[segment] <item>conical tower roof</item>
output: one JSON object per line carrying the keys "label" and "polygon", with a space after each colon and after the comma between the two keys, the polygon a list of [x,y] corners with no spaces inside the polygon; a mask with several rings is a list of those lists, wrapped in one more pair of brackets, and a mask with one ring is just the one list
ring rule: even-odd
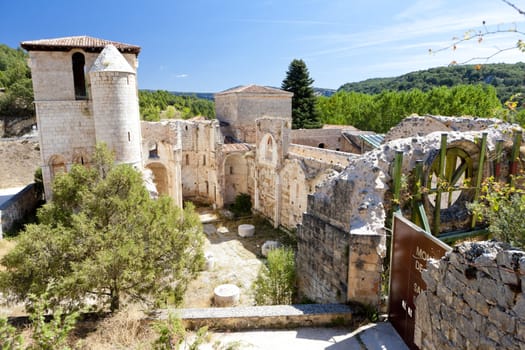
{"label": "conical tower roof", "polygon": [[122,72],[131,73],[135,74],[135,72],[128,62],[118,50],[115,46],[111,45],[107,45],[98,56],[90,70],[90,73],[95,72]]}

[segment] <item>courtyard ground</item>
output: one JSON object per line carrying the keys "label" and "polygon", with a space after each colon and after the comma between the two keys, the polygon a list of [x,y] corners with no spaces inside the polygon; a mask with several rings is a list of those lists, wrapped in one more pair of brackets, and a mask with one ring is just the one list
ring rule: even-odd
{"label": "courtyard ground", "polygon": [[[206,207],[197,208],[201,216],[206,237],[204,250],[206,255],[212,255],[213,267],[207,271],[202,271],[196,279],[190,283],[182,306],[186,308],[203,308],[212,306],[214,288],[222,284],[233,284],[240,288],[240,296],[239,305],[247,306],[254,305],[254,299],[251,287],[257,275],[263,260],[260,247],[268,240],[275,240],[284,243],[290,240],[286,233],[273,228],[268,222],[257,217],[252,217],[236,220],[223,219],[219,214]],[[238,237],[238,228],[239,224],[254,224],[256,234],[252,237]]]}

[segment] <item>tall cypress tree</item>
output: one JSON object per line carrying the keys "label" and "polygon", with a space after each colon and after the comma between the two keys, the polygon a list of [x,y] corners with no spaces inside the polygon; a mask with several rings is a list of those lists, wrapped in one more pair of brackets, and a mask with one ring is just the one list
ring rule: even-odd
{"label": "tall cypress tree", "polygon": [[312,85],[314,81],[309,75],[308,70],[304,61],[300,59],[294,59],[290,64],[285,78],[282,83],[281,88],[294,94],[292,100],[292,128],[295,129],[303,128],[308,129],[321,127],[321,123],[319,119],[319,114],[316,105],[316,99]]}

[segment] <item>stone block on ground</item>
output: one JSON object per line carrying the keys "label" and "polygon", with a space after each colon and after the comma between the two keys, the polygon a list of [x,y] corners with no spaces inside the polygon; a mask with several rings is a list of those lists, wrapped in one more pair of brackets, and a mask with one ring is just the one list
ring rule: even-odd
{"label": "stone block on ground", "polygon": [[269,240],[264,243],[261,248],[261,253],[264,257],[268,257],[268,254],[271,250],[276,249],[281,247],[282,245],[280,242],[276,241]]}
{"label": "stone block on ground", "polygon": [[220,285],[214,289],[214,306],[221,307],[227,307],[236,305],[239,302],[240,292],[239,288],[235,285],[231,284],[224,284]]}
{"label": "stone block on ground", "polygon": [[255,233],[255,229],[254,225],[248,224],[242,224],[238,226],[238,235],[241,237],[252,237]]}

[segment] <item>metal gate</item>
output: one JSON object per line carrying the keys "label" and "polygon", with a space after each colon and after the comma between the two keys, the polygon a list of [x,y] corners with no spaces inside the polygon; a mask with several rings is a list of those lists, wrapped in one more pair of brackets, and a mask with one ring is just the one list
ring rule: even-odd
{"label": "metal gate", "polygon": [[399,214],[395,214],[393,222],[393,234],[391,256],[391,264],[389,306],[389,320],[408,346],[412,349],[418,349],[413,341],[415,324],[415,297],[427,288],[421,277],[421,271],[426,269],[426,263],[429,258],[439,259],[452,249],[440,240],[427,233],[422,229]]}

